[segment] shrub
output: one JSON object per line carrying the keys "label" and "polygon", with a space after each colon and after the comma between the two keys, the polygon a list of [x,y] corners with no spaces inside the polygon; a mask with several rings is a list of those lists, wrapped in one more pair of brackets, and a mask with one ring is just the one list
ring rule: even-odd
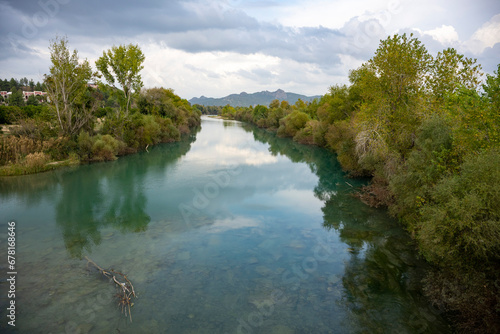
{"label": "shrub", "polygon": [[397,200],[394,206],[391,207],[391,213],[397,216],[404,221],[409,229],[413,231],[415,222],[419,219],[419,208],[430,200],[430,193],[435,184],[442,178],[456,170],[457,166],[457,161],[452,150],[452,129],[445,119],[439,116],[434,116],[423,123],[418,132],[415,147],[409,154],[405,164],[396,170],[395,174],[390,181],[390,187]]}
{"label": "shrub", "polygon": [[48,123],[44,121],[37,119],[25,118],[27,119],[21,119],[18,121],[19,125],[18,127],[12,128],[11,133],[12,134],[19,137],[26,137],[37,140],[46,140],[57,136],[57,129],[53,127]]}
{"label": "shrub", "polygon": [[25,158],[24,164],[23,165],[27,168],[27,172],[39,172],[43,170],[46,164],[50,159],[49,156],[42,152],[35,152],[37,153],[32,153],[28,154]]}
{"label": "shrub", "polygon": [[293,140],[299,143],[304,144],[312,145],[314,144],[313,133],[313,123],[310,122],[319,122],[317,121],[309,121],[303,128],[298,131],[297,132],[293,138]]}
{"label": "shrub", "polygon": [[309,115],[303,112],[295,110],[291,113],[285,117],[280,120],[280,126],[277,132],[278,136],[289,137],[294,137],[299,130],[305,127],[305,126],[310,119]]}
{"label": "shrub", "polygon": [[82,132],[78,137],[78,154],[81,160],[86,161],[108,161],[115,160],[117,155],[124,149],[125,144],[109,135],[98,135],[91,137],[87,132]]}
{"label": "shrub", "polygon": [[109,135],[98,135],[93,138],[94,142],[92,148],[92,161],[108,161],[115,160],[118,153],[119,153],[123,146],[121,142]]}
{"label": "shrub", "polygon": [[447,177],[440,180],[430,193],[430,202],[421,209],[422,218],[416,235],[422,252],[428,260],[446,266],[455,265],[479,267],[500,261],[500,190],[498,186],[500,182],[500,151],[496,149],[491,149],[476,156],[472,155],[463,163],[460,174]]}
{"label": "shrub", "polygon": [[160,126],[161,131],[160,134],[160,141],[163,142],[169,142],[176,141],[180,140],[180,132],[174,125],[171,119],[167,118],[159,118],[159,116],[156,120]]}
{"label": "shrub", "polygon": [[19,118],[20,118],[23,113],[21,109],[19,107],[15,106],[10,106],[0,105],[0,123],[3,124],[11,124],[17,120]]}

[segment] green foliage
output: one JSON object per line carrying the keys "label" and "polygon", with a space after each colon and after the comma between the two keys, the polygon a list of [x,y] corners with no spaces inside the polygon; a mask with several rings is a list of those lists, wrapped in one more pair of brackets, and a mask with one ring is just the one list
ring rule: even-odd
{"label": "green foliage", "polygon": [[124,151],[134,152],[140,149],[144,149],[149,145],[153,145],[162,142],[168,142],[180,140],[181,131],[178,129],[170,118],[166,118],[155,115],[144,115],[140,113],[135,113],[128,116],[123,116],[115,115],[111,117],[107,117],[102,128],[102,133],[111,135],[119,140],[124,142],[127,146]]}
{"label": "green foliage", "polygon": [[314,121],[308,121],[305,125],[305,126],[299,129],[296,133],[293,138],[294,141],[304,144],[313,145],[314,143],[313,132],[313,128],[317,125],[318,121],[312,120]]}
{"label": "green foliage", "polygon": [[223,117],[229,118],[232,119],[236,113],[236,109],[228,104],[229,105],[224,106],[219,114]]}
{"label": "green foliage", "polygon": [[305,127],[305,126],[310,119],[309,115],[304,112],[295,110],[291,112],[291,113],[280,120],[280,126],[277,132],[279,136],[288,137],[294,137],[298,131]]}
{"label": "green foliage", "polygon": [[497,148],[482,152],[478,155],[469,155],[461,167],[460,174],[454,174],[440,180],[431,191],[430,203],[421,209],[422,218],[418,225],[417,236],[422,253],[431,261],[443,265],[456,265],[479,268],[500,262],[500,190],[498,186],[500,182],[500,152]]}
{"label": "green foliage", "polygon": [[77,51],[70,52],[68,45],[68,40],[65,38],[56,38],[49,47],[51,54],[51,60],[52,64],[49,75],[45,75],[45,83],[52,107],[55,109],[58,123],[63,134],[70,136],[76,136],[82,128],[86,127],[91,120],[93,110],[80,102],[87,90],[87,83],[93,78],[94,74],[87,60],[80,62]]}
{"label": "green foliage", "polygon": [[145,57],[138,45],[129,44],[127,45],[113,46],[110,50],[104,51],[102,56],[96,61],[96,66],[109,84],[116,88],[115,81],[123,93],[123,98],[121,104],[125,114],[128,114],[133,95],[138,94],[143,85],[140,73],[144,66],[142,65],[145,59]]}
{"label": "green foliage", "polygon": [[469,152],[477,152],[500,145],[500,114],[491,101],[484,97],[481,97],[477,91],[465,88],[461,88],[452,98],[449,98],[449,104],[447,107],[447,112],[453,120],[454,126],[454,136],[457,148],[463,155]]}
{"label": "green foliage", "polygon": [[13,87],[11,90],[11,94],[12,93],[8,99],[8,102],[9,106],[13,106],[22,107],[25,105],[23,94],[21,90],[17,90],[17,89]]}
{"label": "green foliage", "polygon": [[354,110],[352,100],[351,102],[349,88],[345,85],[338,85],[330,87],[330,92],[324,96],[321,100],[321,105],[317,111],[317,118],[322,122],[326,124],[332,124],[333,122],[343,120],[349,118]]}
{"label": "green foliage", "polygon": [[191,107],[188,101],[177,96],[172,89],[158,88],[150,88],[142,91],[138,103],[139,112],[145,115],[152,115],[171,119],[172,123],[178,127],[182,133],[187,133],[190,127],[199,126],[201,122],[200,116],[201,114],[199,110]]}
{"label": "green foliage", "polygon": [[421,209],[422,218],[417,226],[417,237],[421,251],[428,260],[444,266],[454,266],[478,268],[486,268],[500,261],[500,191],[497,186],[500,182],[500,153],[498,149],[490,149],[476,156],[471,154],[462,165],[460,174],[454,174],[444,178],[438,182],[431,192],[430,203]]}
{"label": "green foliage", "polygon": [[405,222],[407,226],[410,230],[414,230],[420,218],[420,208],[428,203],[431,199],[431,193],[436,183],[446,176],[452,175],[458,169],[458,163],[456,155],[452,149],[453,138],[451,125],[441,116],[435,115],[421,125],[416,141],[416,145],[409,155],[404,165],[401,166],[390,181],[390,188],[394,194],[397,202],[390,208],[391,212]]}
{"label": "green foliage", "polygon": [[257,124],[258,121],[267,117],[268,109],[266,106],[260,105],[258,105],[253,109],[252,116],[253,123]]}
{"label": "green foliage", "polygon": [[16,107],[1,105],[0,106],[0,124],[11,124],[15,119],[14,115],[20,114],[21,112],[20,108]]}
{"label": "green foliage", "polygon": [[447,96],[454,94],[459,88],[464,87],[468,89],[475,90],[479,85],[482,74],[480,65],[475,65],[476,60],[468,58],[458,54],[456,50],[452,48],[447,49],[438,53],[431,66],[429,75],[427,79],[429,87],[438,103],[442,104]]}
{"label": "green foliage", "polygon": [[486,74],[487,80],[486,78],[486,83],[482,86],[485,93],[485,97],[490,101],[491,107],[497,110],[500,110],[500,64],[498,64],[497,69],[493,75]]}
{"label": "green foliage", "polygon": [[77,140],[78,146],[78,155],[82,161],[108,161],[115,160],[118,154],[123,151],[125,144],[109,135],[97,135],[92,137],[86,132],[82,131],[79,135]]}
{"label": "green foliage", "polygon": [[27,102],[26,100],[26,105],[29,106],[37,106],[39,103],[38,99],[33,95],[30,95],[28,98]]}

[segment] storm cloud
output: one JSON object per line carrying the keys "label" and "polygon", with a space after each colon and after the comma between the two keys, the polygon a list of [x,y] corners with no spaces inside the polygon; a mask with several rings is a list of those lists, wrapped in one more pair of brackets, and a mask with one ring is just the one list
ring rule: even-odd
{"label": "storm cloud", "polygon": [[216,97],[243,91],[275,90],[279,88],[304,94],[324,94],[330,85],[347,82],[348,71],[368,60],[374,53],[381,39],[398,32],[414,32],[433,53],[448,47],[455,47],[460,52],[484,62],[483,69],[491,74],[500,58],[499,51],[500,35],[492,36],[500,27],[500,4],[496,1],[438,1],[422,0],[418,6],[409,1],[343,1],[298,1],[214,1],[202,0],[180,1],[113,1],[41,0],[37,1],[0,1],[0,78],[23,77],[38,79],[50,66],[48,48],[49,42],[57,36],[67,36],[71,46],[92,63],[111,45],[138,43],[147,57],[143,76],[146,86],[172,87],[180,96],[187,98],[203,95]]}

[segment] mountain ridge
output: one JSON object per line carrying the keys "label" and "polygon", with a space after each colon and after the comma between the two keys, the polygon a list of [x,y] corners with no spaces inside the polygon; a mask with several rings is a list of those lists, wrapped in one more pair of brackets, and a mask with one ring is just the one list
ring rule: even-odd
{"label": "mountain ridge", "polygon": [[277,99],[281,101],[286,101],[291,104],[295,104],[299,98],[305,102],[309,102],[316,98],[320,98],[322,95],[308,96],[284,91],[279,89],[274,92],[264,91],[252,93],[242,92],[238,94],[233,94],[220,98],[212,98],[201,95],[199,98],[195,97],[189,100],[192,105],[197,104],[207,106],[222,106],[229,105],[233,107],[245,107],[259,105],[269,105],[273,100]]}

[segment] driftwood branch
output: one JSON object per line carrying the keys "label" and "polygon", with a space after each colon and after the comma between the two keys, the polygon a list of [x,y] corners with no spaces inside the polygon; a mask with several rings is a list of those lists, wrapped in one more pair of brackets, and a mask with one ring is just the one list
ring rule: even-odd
{"label": "driftwood branch", "polygon": [[104,276],[114,282],[119,291],[116,295],[118,299],[118,306],[120,306],[123,313],[127,316],[127,310],[128,312],[128,316],[132,323],[131,307],[135,304],[131,301],[132,297],[137,298],[134,288],[131,282],[126,275],[112,269],[106,271],[89,258],[86,255],[85,257],[88,262],[87,265],[91,264]]}

